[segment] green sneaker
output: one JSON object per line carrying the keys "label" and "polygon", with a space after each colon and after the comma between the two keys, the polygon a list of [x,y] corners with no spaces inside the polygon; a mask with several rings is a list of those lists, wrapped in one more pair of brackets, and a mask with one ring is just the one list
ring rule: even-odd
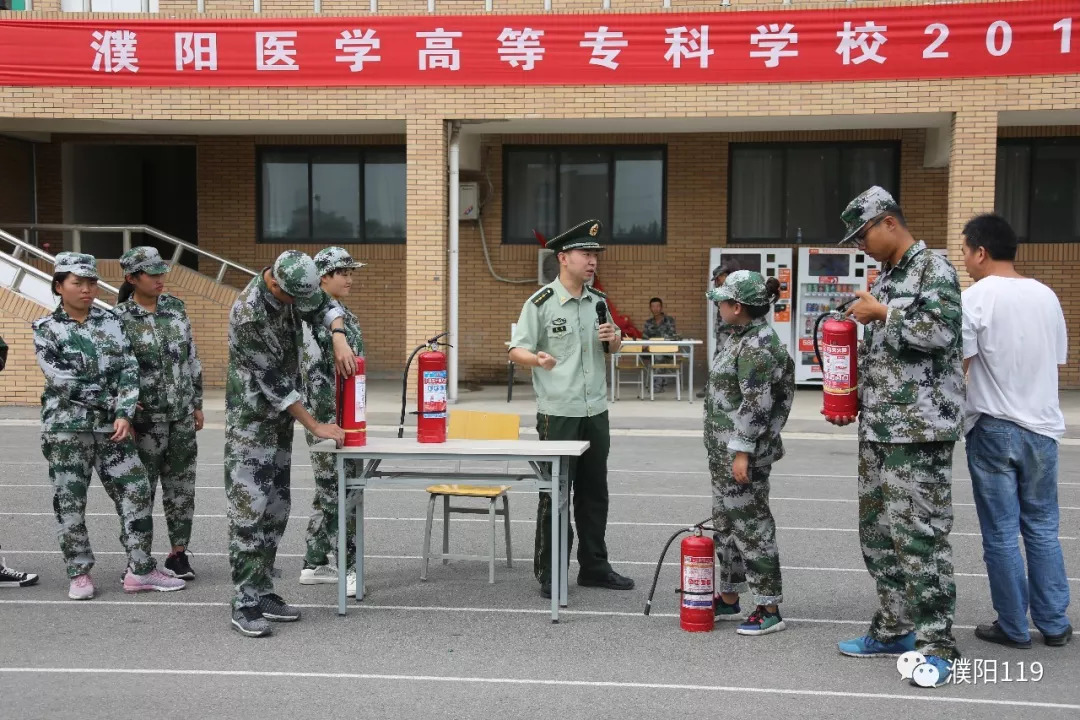
{"label": "green sneaker", "polygon": [[733,604],[728,604],[722,598],[720,594],[714,595],[714,619],[717,621],[736,621],[744,619],[738,600]]}
{"label": "green sneaker", "polygon": [[778,611],[770,612],[763,606],[759,605],[747,618],[745,622],[736,628],[737,634],[756,636],[769,634],[785,630],[786,626]]}

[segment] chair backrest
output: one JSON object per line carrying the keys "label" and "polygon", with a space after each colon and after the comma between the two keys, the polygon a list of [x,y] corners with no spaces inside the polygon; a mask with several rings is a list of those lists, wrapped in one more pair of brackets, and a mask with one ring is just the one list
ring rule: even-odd
{"label": "chair backrest", "polygon": [[449,418],[448,437],[452,439],[499,440],[517,440],[519,436],[520,417],[516,414],[480,412],[474,411],[452,410]]}
{"label": "chair backrest", "polygon": [[679,352],[679,345],[651,345],[647,347],[650,353],[675,353]]}

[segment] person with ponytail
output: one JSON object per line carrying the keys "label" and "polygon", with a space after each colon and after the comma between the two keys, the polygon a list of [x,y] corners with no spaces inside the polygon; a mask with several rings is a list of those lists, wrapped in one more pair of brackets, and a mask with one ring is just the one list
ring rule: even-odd
{"label": "person with ponytail", "polygon": [[138,365],[140,381],[139,401],[134,419],[138,451],[148,475],[152,500],[160,481],[164,510],[172,549],[164,566],[179,578],[190,580],[196,577],[188,558],[194,512],[197,450],[196,434],[203,426],[202,395],[202,369],[184,302],[178,298],[164,292],[164,275],[170,270],[154,247],[134,247],[122,255],[119,262],[126,275],[115,311],[122,323]]}
{"label": "person with ponytail", "polygon": [[33,322],[35,353],[46,380],[41,400],[42,452],[48,462],[60,547],[70,581],[68,596],[74,600],[91,600],[96,590],[89,573],[95,564],[85,520],[88,489],[94,469],[112,500],[122,523],[120,537],[128,559],[122,587],[127,592],[182,590],[185,581],[162,573],[151,553],[153,535],[152,498],[149,482],[134,442],[132,425],[139,396],[139,369],[122,326],[115,314],[94,304],[98,290],[96,259],[88,254],[64,252],[56,255],[52,292],[61,299],[55,311]]}
{"label": "person with ponytail", "polygon": [[712,481],[714,538],[719,562],[715,616],[719,620],[742,620],[738,594],[748,585],[757,608],[735,629],[738,634],[758,636],[786,629],[777,605],[782,601],[782,584],[775,523],[769,507],[770,467],[785,454],[780,434],[789,416],[794,397],[794,362],[765,317],[780,295],[777,278],[765,280],[758,272],[740,270],[730,273],[721,286],[709,290],[705,296],[717,303],[720,316],[730,331],[730,338],[714,357],[706,385],[704,439]]}

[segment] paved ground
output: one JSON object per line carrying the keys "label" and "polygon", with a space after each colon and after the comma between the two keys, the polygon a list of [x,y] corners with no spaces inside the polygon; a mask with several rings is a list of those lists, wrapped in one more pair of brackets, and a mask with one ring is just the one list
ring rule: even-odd
{"label": "paved ground", "polygon": [[[230,631],[220,412],[212,412],[201,440],[194,550],[198,578],[183,593],[128,597],[119,588],[123,559],[116,537],[116,517],[96,480],[88,507],[100,597],[89,603],[69,602],[54,530],[47,473],[33,421],[17,410],[0,414],[0,541],[10,565],[41,573],[39,587],[0,593],[0,691],[5,717],[320,718],[343,712],[368,717],[443,716],[473,718],[555,715],[566,718],[651,717],[705,713],[729,716],[823,718],[905,713],[956,718],[1076,718],[1080,712],[1080,641],[1058,650],[1039,643],[1030,651],[1007,650],[974,639],[973,625],[993,619],[968,476],[960,447],[956,460],[954,545],[958,595],[956,635],[967,658],[997,662],[998,682],[921,691],[900,680],[891,661],[850,660],[837,654],[834,642],[862,633],[875,605],[874,589],[862,565],[855,528],[855,441],[813,419],[812,395],[788,436],[789,456],[775,467],[772,493],[784,574],[787,632],[762,638],[739,638],[726,624],[709,634],[687,634],[678,629],[675,598],[677,550],[668,557],[650,618],[641,614],[656,558],[672,530],[709,515],[709,486],[702,443],[692,428],[701,404],[620,402],[613,410],[610,549],[615,566],[639,584],[628,594],[576,587],[571,568],[570,607],[554,626],[530,572],[535,494],[525,491],[511,494],[514,567],[497,567],[496,583],[489,586],[484,562],[434,565],[425,584],[418,579],[426,495],[418,490],[373,491],[368,502],[369,597],[345,619],[335,616],[335,588],[297,584],[312,483],[307,454],[297,443],[293,513],[279,557],[279,592],[305,610],[301,623],[275,626],[274,637],[252,641]],[[1080,446],[1062,446],[1061,531],[1072,591],[1080,588]],[[451,521],[452,546],[466,551],[484,552],[487,520],[458,518]],[[397,423],[390,391],[373,399],[373,424],[383,428]],[[1017,682],[1021,670],[1030,677],[1035,661],[1043,667],[1040,682]],[[485,389],[491,409],[498,409],[499,389]],[[1071,622],[1080,627],[1074,603]]]}

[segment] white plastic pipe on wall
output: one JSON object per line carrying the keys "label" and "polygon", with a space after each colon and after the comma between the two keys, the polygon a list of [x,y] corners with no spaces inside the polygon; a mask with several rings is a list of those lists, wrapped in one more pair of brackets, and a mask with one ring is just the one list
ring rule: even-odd
{"label": "white plastic pipe on wall", "polygon": [[449,170],[449,209],[448,213],[449,231],[449,306],[448,391],[448,403],[456,403],[458,396],[458,371],[459,269],[459,161],[460,125],[454,121],[451,125],[451,134],[448,152]]}

